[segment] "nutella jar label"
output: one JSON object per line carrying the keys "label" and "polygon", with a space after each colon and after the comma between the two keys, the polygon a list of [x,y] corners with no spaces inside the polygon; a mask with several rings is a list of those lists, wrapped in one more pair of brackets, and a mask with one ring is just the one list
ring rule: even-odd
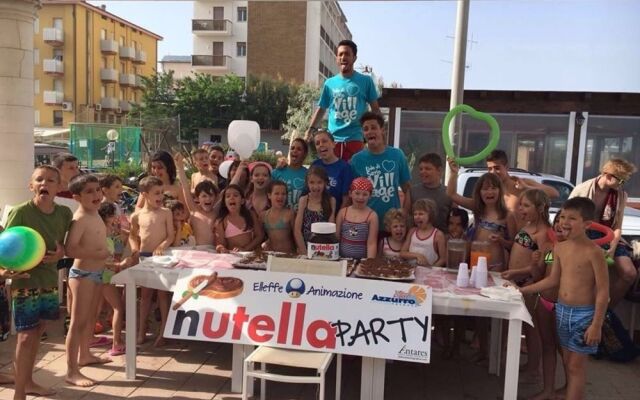
{"label": "nutella jar label", "polygon": [[339,243],[315,243],[309,242],[307,248],[307,256],[309,259],[330,260],[339,260]]}

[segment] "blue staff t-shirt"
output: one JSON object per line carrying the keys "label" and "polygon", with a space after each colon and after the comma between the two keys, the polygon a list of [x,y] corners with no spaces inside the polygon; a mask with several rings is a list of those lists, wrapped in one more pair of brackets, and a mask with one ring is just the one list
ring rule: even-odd
{"label": "blue staff t-shirt", "polygon": [[333,135],[337,142],[356,141],[363,141],[363,135],[359,119],[367,109],[369,103],[377,100],[379,96],[375,85],[371,77],[355,71],[350,77],[344,77],[338,74],[326,80],[324,83],[320,99],[318,105],[322,108],[329,110],[328,122],[329,120],[328,129]]}
{"label": "blue staff t-shirt", "polygon": [[397,188],[410,181],[411,176],[405,154],[401,150],[391,147],[387,147],[381,154],[373,154],[368,149],[364,149],[354,155],[351,159],[351,165],[353,169],[354,177],[366,177],[370,179],[373,184],[374,189],[368,204],[378,215],[379,221],[383,221],[385,213],[392,208],[400,208],[401,206]]}
{"label": "blue staff t-shirt", "polygon": [[294,210],[297,209],[297,206],[299,198],[302,194],[305,186],[305,179],[308,168],[302,167],[294,169],[288,167],[274,169],[272,173],[272,180],[280,180],[287,184],[287,199],[289,207]]}
{"label": "blue staff t-shirt", "polygon": [[312,166],[320,166],[326,170],[329,180],[329,193],[336,199],[336,211],[340,209],[343,196],[349,192],[349,188],[353,179],[353,175],[351,167],[346,161],[339,159],[335,162],[330,164],[326,164],[320,159],[313,161]]}

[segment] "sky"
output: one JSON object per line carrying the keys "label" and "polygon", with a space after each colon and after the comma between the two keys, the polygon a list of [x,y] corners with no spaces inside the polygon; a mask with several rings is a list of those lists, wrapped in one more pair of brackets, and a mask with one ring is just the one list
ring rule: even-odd
{"label": "sky", "polygon": [[[466,74],[465,89],[640,92],[640,0],[472,0],[470,8]],[[387,86],[394,82],[405,88],[450,89],[457,1],[340,1],[354,39],[359,48],[357,66],[370,66],[377,77],[382,77]],[[105,4],[109,11],[164,37],[159,44],[159,60],[165,55],[190,55],[192,50],[191,20],[193,16],[192,1],[90,1],[96,5]]]}

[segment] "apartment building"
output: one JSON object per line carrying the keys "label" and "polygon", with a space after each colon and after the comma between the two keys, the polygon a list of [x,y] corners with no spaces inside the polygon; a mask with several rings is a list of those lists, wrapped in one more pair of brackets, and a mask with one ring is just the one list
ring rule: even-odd
{"label": "apartment building", "polygon": [[194,18],[192,22],[193,42],[192,71],[217,75],[234,74],[244,77],[248,75],[266,75],[319,85],[327,78],[339,72],[335,63],[335,47],[340,40],[352,38],[345,16],[337,1],[298,2],[276,1],[236,1],[200,0],[194,2]]}
{"label": "apartment building", "polygon": [[34,27],[34,115],[36,127],[67,127],[70,122],[93,122],[120,123],[124,115],[131,110],[131,104],[141,101],[142,77],[153,75],[157,62],[157,43],[162,37],[109,12],[104,7],[97,7],[80,0],[43,0]]}

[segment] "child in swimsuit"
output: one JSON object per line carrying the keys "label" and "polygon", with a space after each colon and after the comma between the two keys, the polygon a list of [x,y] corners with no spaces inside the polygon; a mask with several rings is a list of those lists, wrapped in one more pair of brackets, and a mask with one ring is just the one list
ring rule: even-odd
{"label": "child in swimsuit", "polygon": [[247,209],[242,189],[237,184],[230,184],[223,192],[222,197],[223,199],[216,223],[215,228],[215,234],[216,252],[225,253],[232,251],[253,251],[261,245],[264,236],[264,232],[257,216],[254,212]]}
{"label": "child in swimsuit", "polygon": [[245,196],[247,208],[254,211],[259,214],[269,208],[268,190],[271,179],[272,166],[265,162],[254,162],[248,165],[250,173],[250,183]]}
{"label": "child in swimsuit", "polygon": [[376,213],[372,209],[367,206],[368,201],[371,196],[373,189],[373,184],[368,178],[360,177],[353,180],[350,187],[349,194],[352,204],[339,210],[337,216],[336,229],[339,235],[340,243],[340,256],[346,258],[360,259],[369,258],[375,258],[377,251],[378,218]]}
{"label": "child in swimsuit", "polygon": [[263,249],[287,253],[295,253],[295,246],[293,238],[293,227],[295,220],[294,213],[291,208],[287,208],[287,200],[288,196],[287,185],[284,181],[275,180],[270,182],[268,190],[268,199],[272,207],[263,212],[260,219],[267,237],[267,240],[262,244]]}
{"label": "child in swimsuit", "polygon": [[414,222],[416,226],[409,231],[401,252],[401,257],[407,259],[415,259],[419,265],[442,267],[446,261],[446,246],[444,234],[439,230],[433,226],[437,207],[434,201],[430,199],[423,198],[416,201],[413,206],[413,214]]}
{"label": "child in swimsuit", "polygon": [[403,209],[389,209],[385,215],[384,220],[385,231],[389,233],[389,235],[381,240],[378,246],[379,255],[391,258],[399,258],[406,236],[407,231],[406,220],[406,216]]}
{"label": "child in swimsuit", "polygon": [[316,222],[335,222],[335,217],[336,199],[332,197],[327,188],[329,184],[328,176],[324,168],[317,166],[313,166],[308,170],[305,181],[310,193],[300,197],[299,205],[295,220],[294,233],[298,253],[302,255],[307,254],[306,249],[306,244],[311,234],[311,225]]}
{"label": "child in swimsuit", "polygon": [[[549,222],[549,199],[545,192],[539,189],[529,189],[520,194],[518,206],[519,220],[524,221],[525,225],[519,230],[515,237],[509,260],[509,269],[502,275],[504,279],[512,280],[521,285],[527,282],[540,280],[544,275],[544,263],[542,254],[551,248],[547,231],[551,228]],[[536,322],[534,327],[525,325],[524,330],[527,341],[528,355],[524,373],[530,375],[531,378],[538,379],[542,351],[539,330]],[[535,316],[534,309],[537,296],[525,296],[525,303],[531,313]]]}

